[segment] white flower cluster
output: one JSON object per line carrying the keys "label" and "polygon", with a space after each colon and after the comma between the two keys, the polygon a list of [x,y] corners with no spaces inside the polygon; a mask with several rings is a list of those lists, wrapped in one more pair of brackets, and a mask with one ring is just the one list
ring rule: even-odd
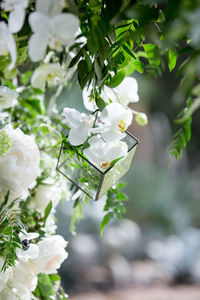
{"label": "white flower cluster", "polygon": [[[0,272],[0,299],[14,300],[17,299],[24,300],[28,300],[32,299],[32,293],[36,288],[38,279],[37,276],[39,273],[50,274],[56,273],[62,262],[66,259],[68,255],[65,249],[67,243],[62,237],[58,235],[54,235],[46,237],[37,243],[31,242],[39,236],[35,233],[26,233],[25,235],[21,234],[20,237],[23,245],[23,249],[18,249],[16,254],[17,256],[16,265],[14,268],[10,267],[3,273]],[[4,258],[0,257],[0,270],[2,267],[4,262]]]}
{"label": "white flower cluster", "polygon": [[26,135],[19,129],[13,129],[11,125],[7,125],[0,130],[5,132],[11,141],[11,146],[6,153],[3,154],[0,158],[0,203],[2,202],[5,195],[10,190],[10,199],[12,200],[18,197],[26,198],[28,194],[28,189],[33,187],[36,183],[36,179],[40,174],[39,161],[40,163],[40,155],[39,150],[37,146],[33,137]]}
{"label": "white flower cluster", "polygon": [[[29,23],[33,33],[29,41],[29,53],[31,60],[35,62],[43,59],[46,53],[47,47],[57,51],[62,51],[63,47],[69,47],[73,42],[79,27],[79,20],[75,15],[68,13],[62,13],[63,8],[65,5],[64,1],[44,0],[36,0],[36,10],[29,15]],[[8,26],[4,21],[0,22],[0,55],[6,55],[10,54],[11,58],[11,63],[9,67],[9,70],[13,69],[15,65],[17,57],[17,52],[16,43],[13,34],[19,32],[23,26],[25,18],[25,12],[28,5],[28,0],[3,0],[1,4],[1,9],[6,12],[9,12]]]}
{"label": "white flower cluster", "polygon": [[68,139],[71,145],[76,146],[83,144],[87,139],[90,147],[83,149],[83,154],[101,170],[105,171],[110,165],[113,160],[126,156],[128,149],[127,144],[121,141],[125,136],[125,131],[132,122],[132,115],[131,111],[123,106],[119,103],[111,103],[105,107],[95,121],[95,115],[88,115],[81,113],[74,109],[68,108],[64,108],[63,113],[66,119],[66,123],[70,128]]}

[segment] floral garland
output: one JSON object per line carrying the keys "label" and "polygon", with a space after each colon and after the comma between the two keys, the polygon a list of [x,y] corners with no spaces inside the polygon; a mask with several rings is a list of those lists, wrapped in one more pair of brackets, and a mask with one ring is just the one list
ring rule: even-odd
{"label": "floral garland", "polygon": [[[67,299],[66,295],[60,286],[60,278],[56,273],[62,263],[68,255],[65,249],[67,244],[63,237],[55,234],[56,228],[55,210],[57,205],[62,198],[71,199],[71,193],[67,184],[64,180],[56,171],[56,165],[58,154],[58,147],[65,138],[60,134],[64,129],[68,129],[68,140],[71,146],[78,146],[82,154],[90,160],[99,170],[104,171],[116,160],[127,156],[127,144],[121,140],[125,137],[124,132],[131,123],[134,114],[137,123],[143,126],[148,123],[146,114],[129,109],[128,104],[139,100],[137,82],[133,77],[127,76],[112,88],[105,85],[100,86],[92,79],[84,87],[79,77],[79,84],[83,87],[83,99],[85,108],[91,112],[98,111],[94,114],[87,115],[67,107],[63,111],[62,115],[58,114],[55,103],[63,88],[69,84],[75,73],[80,67],[75,60],[78,52],[73,45],[85,47],[87,40],[81,32],[79,18],[69,8],[65,1],[43,0],[32,1],[24,0],[3,0],[1,4],[2,18],[0,25],[0,70],[2,74],[0,90],[0,243],[0,299],[20,300],[39,299]],[[120,185],[108,192],[115,194],[117,201],[111,205],[102,226],[101,231],[109,220],[116,213],[118,217],[125,210],[120,202],[124,196],[119,191]],[[74,232],[74,224],[81,202],[85,198],[79,194],[72,200],[76,200],[75,210],[71,228]],[[115,78],[111,71],[109,76]]]}

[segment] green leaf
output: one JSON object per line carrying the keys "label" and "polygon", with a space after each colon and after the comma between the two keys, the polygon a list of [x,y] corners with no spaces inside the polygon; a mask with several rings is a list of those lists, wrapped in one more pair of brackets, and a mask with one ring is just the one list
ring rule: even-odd
{"label": "green leaf", "polygon": [[100,111],[102,111],[106,106],[106,104],[102,98],[98,96],[96,96],[95,99],[96,104]]}
{"label": "green leaf", "polygon": [[52,201],[50,201],[46,207],[45,209],[45,213],[43,219],[44,224],[45,224],[48,217],[52,209]]}
{"label": "green leaf", "polygon": [[113,76],[107,85],[111,88],[113,88],[117,86],[122,82],[126,75],[126,73],[124,69],[120,71],[115,75]]}
{"label": "green leaf", "polygon": [[114,213],[113,215],[113,212],[108,212],[104,217],[102,223],[101,221],[100,230],[100,236],[104,235],[103,234],[104,229],[105,227],[113,217]]}
{"label": "green leaf", "polygon": [[176,53],[171,49],[169,49],[168,56],[168,64],[170,72],[174,69],[176,65],[177,57]]}
{"label": "green leaf", "polygon": [[122,44],[123,49],[133,58],[136,59],[135,55],[131,52],[129,48],[124,44],[123,46]]}

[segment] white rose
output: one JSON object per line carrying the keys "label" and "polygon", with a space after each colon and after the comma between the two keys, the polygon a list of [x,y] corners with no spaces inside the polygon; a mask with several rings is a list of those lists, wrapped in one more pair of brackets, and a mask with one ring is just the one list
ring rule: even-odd
{"label": "white rose", "polygon": [[1,296],[0,294],[0,299],[13,300],[30,300],[32,295],[31,291],[34,291],[37,285],[37,269],[35,265],[32,261],[27,262],[29,263],[16,262],[16,266],[13,269],[13,274],[8,283],[7,287],[3,290]]}
{"label": "white rose", "polygon": [[13,106],[14,100],[15,102],[18,96],[18,93],[17,93],[14,91],[5,86],[0,86],[0,108],[7,108]]}
{"label": "white rose", "polygon": [[10,193],[10,200],[19,197],[25,197],[28,193],[28,189],[34,186],[36,178],[40,175],[40,170],[39,166],[40,156],[39,150],[37,146],[33,137],[26,135],[19,129],[13,129],[11,125],[7,125],[2,129],[12,141],[12,144],[8,151],[0,157],[0,199],[2,200],[9,189]]}
{"label": "white rose", "polygon": [[[0,257],[0,294],[1,292],[5,287],[9,279],[12,275],[12,268],[8,268],[5,272],[1,272],[2,267],[4,263],[4,261],[3,257]],[[1,300],[1,296],[0,298]]]}
{"label": "white rose", "polygon": [[68,253],[64,250],[67,245],[67,243],[62,236],[58,235],[54,235],[45,238],[37,244],[39,247],[39,256],[37,259],[33,260],[37,266],[38,270],[38,273],[42,273],[49,274],[55,273],[62,263],[68,256]]}
{"label": "white rose", "polygon": [[31,207],[36,209],[37,210],[44,216],[45,209],[49,202],[52,201],[52,211],[54,210],[61,198],[61,192],[60,188],[54,185],[51,186],[47,185],[39,185],[36,191],[36,192],[35,196],[31,199],[30,206]]}

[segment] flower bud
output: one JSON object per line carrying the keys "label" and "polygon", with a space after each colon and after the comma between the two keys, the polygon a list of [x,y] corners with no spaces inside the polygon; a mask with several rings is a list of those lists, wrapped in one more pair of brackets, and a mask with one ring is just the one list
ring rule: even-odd
{"label": "flower bud", "polygon": [[137,123],[141,126],[144,126],[148,124],[148,119],[145,113],[141,113],[141,112],[137,114],[136,115],[135,119]]}

